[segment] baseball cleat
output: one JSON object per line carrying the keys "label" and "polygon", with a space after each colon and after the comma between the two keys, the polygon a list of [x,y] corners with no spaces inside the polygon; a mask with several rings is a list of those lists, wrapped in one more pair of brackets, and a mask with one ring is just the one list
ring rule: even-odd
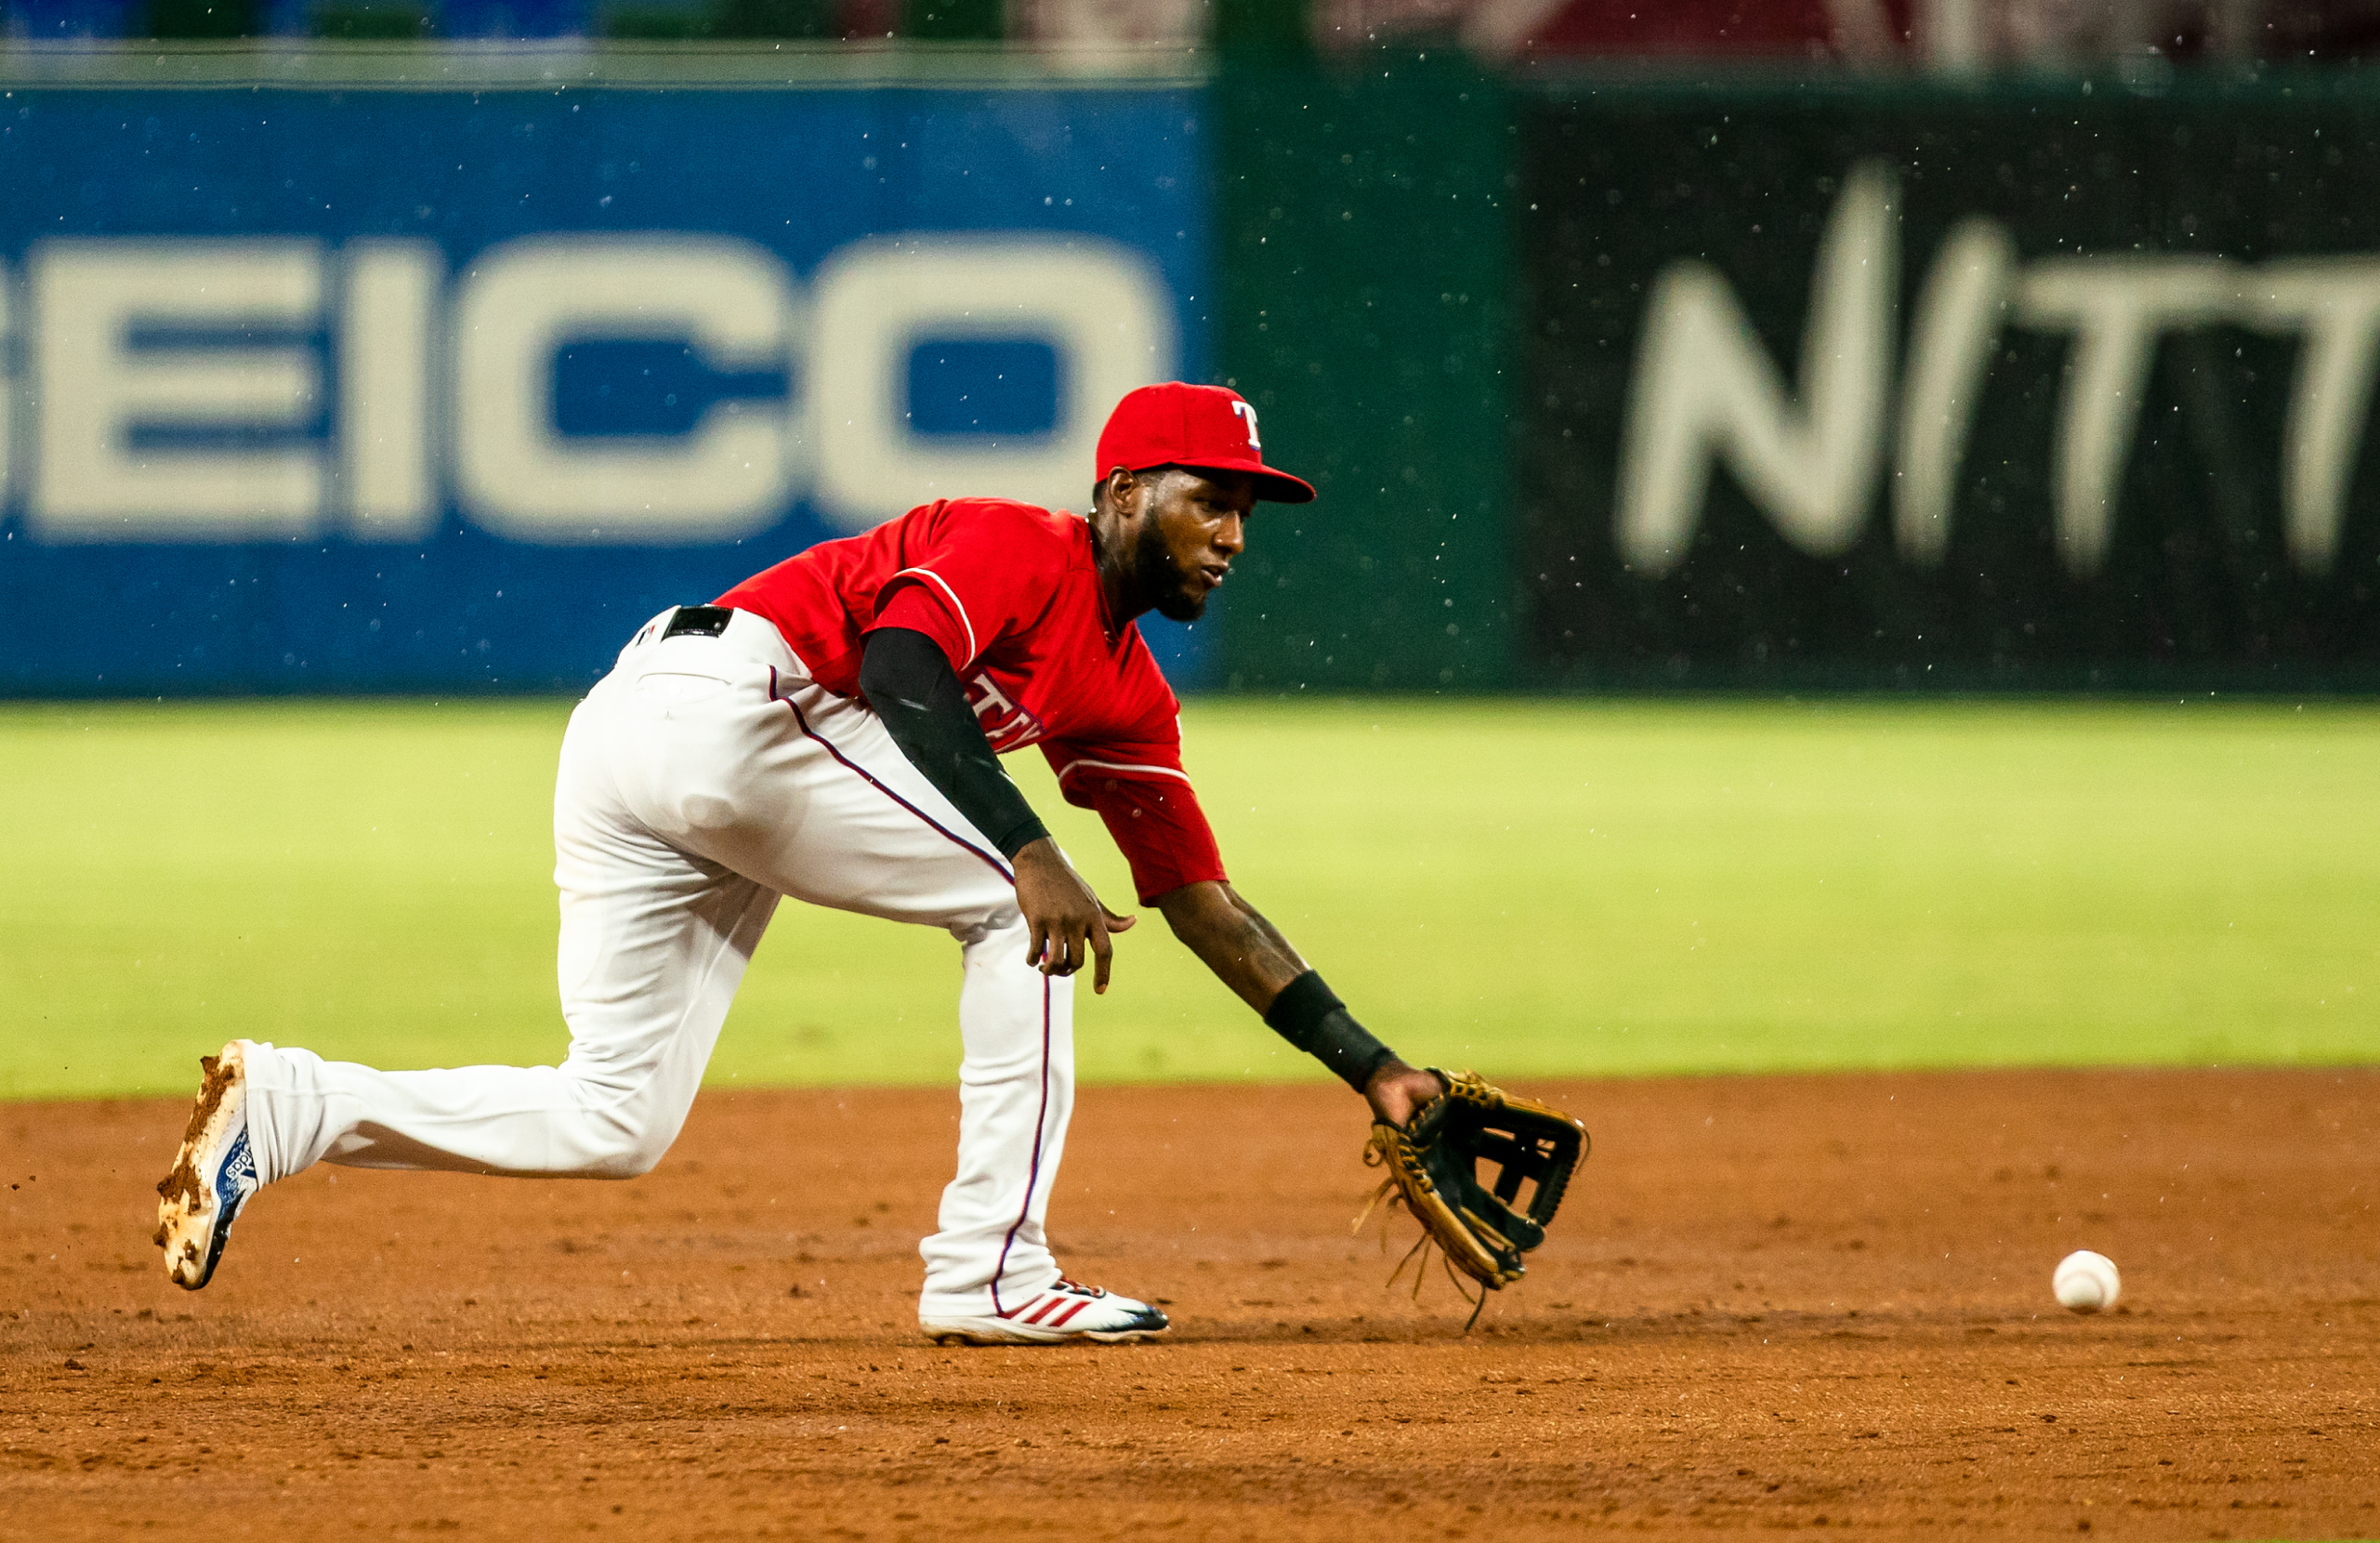
{"label": "baseball cleat", "polygon": [[1083,1341],[1118,1343],[1146,1340],[1164,1332],[1170,1325],[1165,1314],[1150,1304],[1060,1277],[1051,1286],[1012,1309],[989,1315],[920,1316],[921,1330],[938,1344],[1049,1344]]}
{"label": "baseball cleat", "polygon": [[246,1118],[244,1065],[242,1043],[229,1043],[218,1056],[201,1058],[204,1078],[184,1139],[169,1174],[156,1185],[161,1199],[154,1242],[163,1249],[169,1278],[187,1290],[203,1288],[214,1274],[237,1213],[261,1185],[252,1154]]}

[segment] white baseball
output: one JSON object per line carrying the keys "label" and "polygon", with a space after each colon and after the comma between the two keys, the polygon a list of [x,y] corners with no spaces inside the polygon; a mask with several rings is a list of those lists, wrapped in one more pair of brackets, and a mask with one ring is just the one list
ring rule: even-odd
{"label": "white baseball", "polygon": [[2091,1250],[2077,1250],[2060,1260],[2053,1273],[2053,1289],[2058,1303],[2075,1312],[2088,1314],[2114,1307],[2121,1293],[2121,1278],[2115,1263],[2105,1256]]}

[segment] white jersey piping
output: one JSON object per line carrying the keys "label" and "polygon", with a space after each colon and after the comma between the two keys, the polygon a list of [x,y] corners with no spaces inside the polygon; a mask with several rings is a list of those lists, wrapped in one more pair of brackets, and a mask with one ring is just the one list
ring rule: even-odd
{"label": "white jersey piping", "polygon": [[1082,768],[1144,774],[1174,779],[1189,785],[1190,780],[1185,772],[1162,766],[1135,763],[1117,763],[1088,759],[1078,759],[1068,763],[1057,773],[1059,781]]}
{"label": "white jersey piping", "polygon": [[966,631],[968,648],[967,662],[972,663],[980,652],[971,622],[963,604],[950,585],[932,570],[923,567],[914,567],[899,571],[893,575],[893,579],[914,575],[929,580],[941,590]]}

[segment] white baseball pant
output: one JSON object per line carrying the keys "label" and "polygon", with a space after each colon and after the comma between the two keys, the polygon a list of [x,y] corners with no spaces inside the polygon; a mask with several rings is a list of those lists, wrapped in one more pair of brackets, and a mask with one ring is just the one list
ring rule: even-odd
{"label": "white baseball pant", "polygon": [[1072,980],[1045,978],[1026,961],[1028,934],[1001,854],[910,764],[872,711],[816,686],[772,625],[754,613],[733,612],[722,636],[662,636],[675,610],[647,624],[572,715],[562,747],[554,810],[560,917],[558,976],[572,1045],[561,1065],[388,1072],[261,1044],[247,1056],[250,1139],[266,1181],[317,1163],[546,1177],[627,1178],[651,1169],[680,1130],[731,1000],[780,896],[950,930],[962,950],[959,1171],[941,1196],[938,1232],[924,1241],[923,1316],[983,1314],[1028,1299],[1058,1277],[1043,1226],[1072,1103]]}

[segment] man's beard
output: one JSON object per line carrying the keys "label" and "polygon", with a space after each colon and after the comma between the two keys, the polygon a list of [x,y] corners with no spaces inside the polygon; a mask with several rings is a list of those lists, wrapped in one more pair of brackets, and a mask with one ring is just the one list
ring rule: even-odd
{"label": "man's beard", "polygon": [[1135,582],[1159,613],[1174,621],[1187,623],[1200,619],[1206,606],[1207,593],[1190,594],[1187,575],[1177,566],[1166,547],[1152,528],[1143,531],[1135,560]]}

